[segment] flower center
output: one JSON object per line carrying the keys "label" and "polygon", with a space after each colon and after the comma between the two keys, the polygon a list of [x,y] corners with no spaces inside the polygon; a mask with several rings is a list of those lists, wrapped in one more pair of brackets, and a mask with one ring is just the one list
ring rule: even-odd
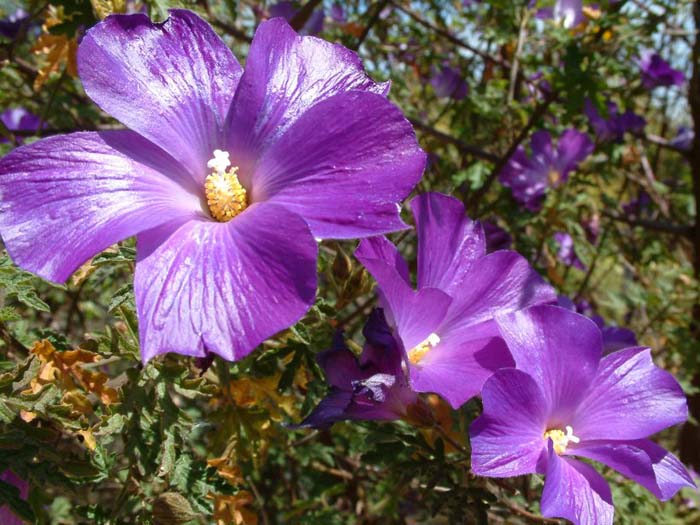
{"label": "flower center", "polygon": [[435,333],[431,333],[425,340],[408,352],[408,357],[410,362],[414,364],[418,364],[425,356],[430,350],[439,344],[440,340],[439,336]]}
{"label": "flower center", "polygon": [[555,185],[559,183],[561,178],[561,174],[555,169],[552,168],[548,173],[548,180],[551,186]]}
{"label": "flower center", "polygon": [[549,430],[544,433],[544,440],[551,439],[553,443],[553,447],[555,452],[560,455],[565,453],[570,442],[575,443],[579,443],[580,439],[573,434],[573,428],[568,425],[565,427],[566,433],[559,429],[555,429]]}
{"label": "flower center", "polygon": [[220,222],[227,222],[245,210],[248,204],[246,190],[240,183],[237,176],[238,167],[231,165],[228,152],[216,149],[213,153],[214,157],[208,161],[207,167],[213,170],[205,179],[205,191],[208,207],[213,218]]}

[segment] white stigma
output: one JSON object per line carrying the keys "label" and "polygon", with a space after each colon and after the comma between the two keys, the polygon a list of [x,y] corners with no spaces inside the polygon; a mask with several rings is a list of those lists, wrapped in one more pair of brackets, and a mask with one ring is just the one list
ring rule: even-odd
{"label": "white stigma", "polygon": [[440,338],[436,333],[432,333],[428,336],[427,341],[431,347],[433,347],[438,346],[436,345],[440,343]]}
{"label": "white stigma", "polygon": [[228,152],[217,149],[213,153],[214,157],[207,162],[207,167],[213,170],[220,175],[223,175],[231,164]]}
{"label": "white stigma", "polygon": [[573,434],[573,430],[572,426],[568,425],[565,428],[566,432],[566,436],[567,442],[572,442],[577,444],[580,443],[580,438],[579,438]]}

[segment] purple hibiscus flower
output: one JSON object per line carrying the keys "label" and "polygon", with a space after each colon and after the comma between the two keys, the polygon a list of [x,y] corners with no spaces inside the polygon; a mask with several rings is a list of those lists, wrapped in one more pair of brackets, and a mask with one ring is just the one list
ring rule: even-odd
{"label": "purple hibiscus flower", "polygon": [[593,143],[587,135],[574,129],[567,129],[560,137],[556,148],[553,147],[550,133],[544,130],[534,133],[530,141],[531,153],[529,157],[522,146],[517,149],[499,175],[499,181],[505,186],[511,189],[514,198],[526,208],[534,212],[539,211],[542,205],[546,191],[550,186],[555,187],[566,181],[569,175],[593,150]]}
{"label": "purple hibiscus flower", "polygon": [[374,309],[363,330],[366,342],[359,360],[344,344],[341,337],[336,340],[333,348],[319,354],[316,359],[323,370],[330,385],[329,393],[299,426],[326,428],[336,422],[343,420],[374,420],[389,421],[407,417],[412,409],[419,401],[418,395],[411,389],[402,366],[403,354],[387,323],[381,309]]}
{"label": "purple hibiscus flower", "polygon": [[558,305],[571,311],[584,315],[593,321],[601,331],[603,342],[603,353],[605,354],[625,348],[636,346],[638,343],[635,333],[630,329],[607,324],[603,317],[596,313],[588,301],[583,300],[575,303],[569,298],[561,294],[558,299]]}
{"label": "purple hibiscus flower", "polygon": [[[10,132],[36,132],[43,126],[40,118],[24,108],[18,107],[20,108],[12,108],[0,113],[0,120]],[[0,143],[5,143],[8,141],[4,137],[0,137]],[[21,142],[21,138],[18,138],[18,142]]]}
{"label": "purple hibiscus flower", "polygon": [[430,83],[436,94],[439,98],[451,98],[455,100],[462,100],[467,96],[468,90],[468,86],[461,71],[457,68],[453,67],[448,64],[443,64],[439,69],[433,68]]}
{"label": "purple hibiscus flower", "polygon": [[483,230],[480,225],[466,217],[464,207],[459,200],[436,192],[415,197],[411,204],[418,234],[417,291],[412,288],[407,265],[394,245],[382,236],[362,241],[355,254],[375,278],[379,286],[380,303],[401,346],[411,385],[417,392],[432,392],[442,395],[455,409],[477,394],[487,377],[499,368],[512,365],[512,360],[498,332],[494,319],[495,314],[518,310],[532,305],[556,301],[556,294],[529,265],[525,259],[514,251],[499,251],[487,255]]}
{"label": "purple hibiscus flower", "polygon": [[624,213],[629,216],[637,216],[648,209],[652,203],[652,200],[649,194],[645,190],[640,190],[637,197],[627,202],[621,204]]}
{"label": "purple hibiscus flower", "polygon": [[555,232],[553,238],[558,247],[557,256],[561,262],[567,266],[571,266],[580,270],[585,270],[586,266],[581,262],[576,253],[573,239],[567,232]]}
{"label": "purple hibiscus flower", "polygon": [[397,204],[419,180],[426,160],[408,121],[385,97],[388,85],[374,83],[365,73],[355,52],[312,37],[300,37],[280,18],[260,24],[251,46],[245,71],[212,28],[192,12],[174,9],[164,23],[153,23],[143,14],[110,16],[87,32],[78,51],[79,71],[87,94],[102,108],[131,130],[56,136],[16,149],[0,161],[0,233],[15,263],[51,281],[62,282],[88,258],[120,240],[137,234],[137,261],[134,282],[143,361],[163,352],[175,352],[200,357],[212,352],[228,359],[241,359],[266,338],[296,322],[315,301],[317,238],[356,238],[404,228]]}
{"label": "purple hibiscus flower", "polygon": [[692,147],[694,139],[694,130],[691,128],[682,126],[678,128],[676,136],[669,141],[670,145],[678,149],[685,151],[689,151]]}
{"label": "purple hibiscus flower", "polygon": [[29,13],[20,8],[16,10],[16,12],[6,18],[0,20],[0,35],[10,40],[14,40],[19,34],[23,25],[27,23],[29,18]]}
{"label": "purple hibiscus flower", "polygon": [[[3,472],[0,476],[0,480],[16,487],[19,491],[20,498],[27,500],[29,493],[29,485],[27,481],[17,476],[13,471],[8,469]],[[0,506],[0,524],[5,525],[23,525],[25,522],[14,513],[7,504]]]}
{"label": "purple hibiscus flower", "polygon": [[622,142],[625,132],[638,133],[642,131],[646,125],[646,120],[629,109],[620,115],[617,104],[610,101],[607,102],[608,115],[607,119],[600,115],[597,109],[591,100],[587,98],[584,102],[584,111],[592,127],[598,138],[602,141],[611,141]]}
{"label": "purple hibiscus flower", "polygon": [[[269,15],[271,18],[280,17],[290,22],[299,11],[300,9],[297,3],[292,1],[281,1],[269,7]],[[318,34],[323,31],[325,14],[322,8],[313,11],[304,25],[300,30],[300,34],[313,36]]]}
{"label": "purple hibiscus flower", "polygon": [[642,84],[645,88],[650,90],[657,87],[678,85],[679,86],[683,85],[685,81],[685,77],[684,73],[671,67],[659,54],[649,50],[647,50],[642,53],[638,62],[640,69]]}
{"label": "purple hibiscus flower", "polygon": [[485,383],[482,393],[484,412],[471,426],[472,470],[480,476],[506,477],[537,473],[546,475],[541,505],[543,516],[567,518],[576,524],[604,525],[613,523],[613,505],[609,485],[593,467],[576,459],[580,457],[603,463],[645,487],[662,500],[668,499],[684,486],[694,486],[687,469],[672,455],[647,437],[687,418],[687,406],[681,387],[670,374],[653,365],[649,348],[632,347],[602,357],[601,333],[594,323],[582,316],[554,306],[540,306],[497,318],[500,331],[512,354],[517,368],[499,370]]}

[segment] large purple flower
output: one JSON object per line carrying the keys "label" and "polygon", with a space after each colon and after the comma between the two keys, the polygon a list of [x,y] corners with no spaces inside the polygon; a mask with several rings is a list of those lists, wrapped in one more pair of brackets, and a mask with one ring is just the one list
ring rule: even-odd
{"label": "large purple flower", "polygon": [[620,115],[617,104],[611,101],[607,101],[608,118],[603,118],[591,100],[587,98],[584,102],[584,111],[590,123],[598,138],[602,141],[613,141],[622,142],[625,132],[637,133],[642,131],[646,125],[646,120],[629,109]]}
{"label": "large purple flower", "polygon": [[456,199],[435,192],[417,196],[411,203],[418,235],[417,290],[412,288],[407,265],[394,245],[382,236],[362,241],[355,254],[378,281],[381,302],[388,320],[401,344],[412,387],[419,392],[433,392],[441,395],[454,407],[458,407],[479,392],[486,378],[499,368],[512,365],[512,360],[498,332],[494,319],[497,314],[515,311],[532,305],[556,301],[556,295],[520,255],[512,251],[498,251],[487,255],[483,229],[466,216],[463,204]]}
{"label": "large purple flower", "polygon": [[642,53],[638,63],[640,68],[641,78],[643,87],[650,90],[657,87],[668,86],[680,86],[684,84],[685,80],[685,76],[683,72],[675,69],[658,54],[649,49]]}
{"label": "large purple flower", "polygon": [[374,309],[363,330],[366,341],[363,351],[359,359],[345,346],[341,337],[336,340],[332,349],[320,353],[317,357],[317,361],[325,373],[330,386],[329,393],[299,426],[326,428],[336,422],[343,420],[378,420],[387,421],[400,419],[411,415],[411,407],[416,405],[419,401],[418,395],[409,386],[407,377],[402,367],[403,355],[399,345],[387,324],[382,309]]}
{"label": "large purple flower", "polygon": [[683,487],[693,485],[690,475],[674,456],[647,438],[653,434],[687,419],[687,408],[682,389],[670,374],[653,365],[649,348],[632,347],[602,357],[601,333],[594,323],[582,316],[554,306],[538,306],[528,310],[498,317],[498,325],[518,368],[497,371],[485,384],[482,393],[484,412],[471,426],[472,469],[478,476],[505,477],[535,473],[546,474],[541,505],[543,516],[567,518],[576,524],[604,525],[613,523],[613,505],[609,485],[590,465],[573,458],[579,457],[601,462],[648,489],[660,499],[667,500]]}
{"label": "large purple flower", "polygon": [[[29,492],[29,485],[27,481],[17,476],[13,471],[8,469],[3,472],[0,476],[0,480],[16,487],[19,491],[19,497],[25,500],[28,498]],[[23,525],[25,522],[14,513],[7,504],[0,506],[0,524],[5,525]]]}
{"label": "large purple flower", "polygon": [[[0,113],[0,120],[10,132],[29,132],[36,133],[42,126],[41,119],[24,108],[19,107],[5,110],[4,112]],[[5,143],[8,141],[4,137],[0,137],[0,143]],[[17,140],[21,143],[21,137]]]}
{"label": "large purple flower", "polygon": [[245,71],[209,25],[190,11],[173,10],[166,22],[155,24],[142,14],[110,16],[86,33],[78,51],[79,71],[87,94],[103,109],[132,130],[54,136],[16,150],[0,161],[0,233],[15,263],[51,281],[62,282],[89,257],[120,240],[136,234],[138,255],[134,282],[143,360],[168,351],[199,357],[211,352],[228,359],[239,359],[271,335],[297,321],[315,300],[317,238],[355,238],[404,228],[397,206],[420,178],[426,160],[409,123],[385,97],[388,85],[374,83],[364,72],[357,55],[340,46],[311,37],[299,37],[281,18],[260,24],[251,46]]}
{"label": "large purple flower", "polygon": [[534,133],[531,139],[531,154],[529,158],[522,145],[517,149],[499,175],[500,182],[511,189],[515,199],[529,210],[535,212],[541,208],[547,188],[557,186],[567,180],[569,175],[593,150],[593,144],[587,135],[574,129],[568,129],[560,137],[556,148],[553,147],[550,133],[544,130]]}

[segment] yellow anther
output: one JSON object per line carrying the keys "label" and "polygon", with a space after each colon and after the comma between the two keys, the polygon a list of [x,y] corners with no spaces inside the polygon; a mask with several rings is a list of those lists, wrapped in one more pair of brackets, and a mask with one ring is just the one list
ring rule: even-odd
{"label": "yellow anther", "polygon": [[431,333],[425,340],[408,352],[408,357],[410,362],[414,364],[418,364],[425,356],[430,350],[439,344],[440,340],[439,336],[435,333]]}
{"label": "yellow anther", "polygon": [[245,210],[248,204],[246,189],[240,184],[237,174],[238,168],[234,166],[226,171],[230,164],[228,152],[224,152],[215,149],[213,158],[208,162],[207,166],[215,171],[205,178],[205,191],[208,207],[213,218],[220,222],[227,222]]}
{"label": "yellow anther", "polygon": [[544,440],[551,439],[553,443],[553,447],[555,452],[560,455],[565,453],[570,442],[575,443],[579,443],[580,439],[573,434],[573,429],[570,425],[565,427],[566,432],[559,429],[548,430],[544,435]]}
{"label": "yellow anther", "polygon": [[561,179],[561,174],[557,170],[553,168],[549,170],[548,175],[548,180],[550,184],[551,185],[555,185],[559,183]]}

